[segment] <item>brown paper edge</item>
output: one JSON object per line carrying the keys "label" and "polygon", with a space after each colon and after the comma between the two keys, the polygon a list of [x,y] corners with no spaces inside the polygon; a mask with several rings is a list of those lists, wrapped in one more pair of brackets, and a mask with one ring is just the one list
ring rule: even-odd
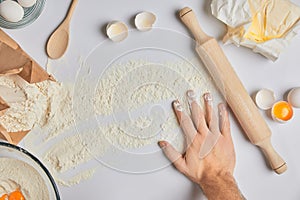
{"label": "brown paper edge", "polygon": [[[36,83],[41,82],[45,80],[50,80],[55,81],[55,79],[50,75],[21,48],[16,41],[15,41],[1,29],[0,30],[0,40],[8,46],[17,51],[21,51],[24,56],[28,57],[29,61],[29,62],[25,63],[24,66],[9,70],[4,73],[2,73],[2,75],[13,74],[17,74],[20,76],[29,83]],[[10,143],[17,144],[31,131],[11,132],[7,132],[5,128],[4,127],[0,125],[0,139],[3,139],[8,141]],[[2,116],[6,111],[9,107],[9,106],[0,96],[0,116]]]}

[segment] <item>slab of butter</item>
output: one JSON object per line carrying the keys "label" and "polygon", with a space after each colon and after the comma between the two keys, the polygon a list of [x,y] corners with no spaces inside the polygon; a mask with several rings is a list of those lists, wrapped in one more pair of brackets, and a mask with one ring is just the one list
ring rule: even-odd
{"label": "slab of butter", "polygon": [[296,35],[300,27],[300,7],[292,3],[288,0],[212,0],[211,7],[213,15],[227,25],[228,31],[223,40],[226,43],[233,43],[238,46],[244,46],[250,48],[255,52],[259,53],[274,61],[278,58],[280,53],[287,47],[292,38]]}

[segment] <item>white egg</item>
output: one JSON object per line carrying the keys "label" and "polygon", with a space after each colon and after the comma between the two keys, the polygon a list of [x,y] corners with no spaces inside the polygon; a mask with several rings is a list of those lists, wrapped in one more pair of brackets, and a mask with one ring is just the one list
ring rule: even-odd
{"label": "white egg", "polygon": [[272,108],[273,105],[275,101],[275,97],[274,92],[268,89],[261,89],[256,93],[255,100],[256,104],[259,108],[263,110],[267,110],[271,108]]}
{"label": "white egg", "polygon": [[300,87],[296,87],[298,88],[293,88],[288,94],[288,101],[292,106],[296,108],[300,108]]}
{"label": "white egg", "polygon": [[37,0],[18,0],[18,2],[21,6],[26,8],[31,7],[35,4]]}
{"label": "white egg", "polygon": [[0,15],[6,20],[10,22],[16,22],[20,21],[23,17],[24,15],[24,11],[22,7],[16,2],[11,0],[8,0],[1,2],[0,7]]}

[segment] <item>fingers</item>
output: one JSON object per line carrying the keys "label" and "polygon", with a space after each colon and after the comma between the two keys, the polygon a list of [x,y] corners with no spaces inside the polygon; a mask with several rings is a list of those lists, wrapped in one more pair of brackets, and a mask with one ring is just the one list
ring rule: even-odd
{"label": "fingers", "polygon": [[210,131],[214,133],[219,131],[219,127],[217,121],[217,116],[214,114],[213,109],[213,101],[212,97],[210,93],[205,93],[203,97],[204,97],[205,106],[206,110],[206,122],[208,127]]}
{"label": "fingers", "polygon": [[172,103],[173,109],[177,118],[178,123],[180,124],[181,122],[183,112],[183,108],[179,101],[177,100],[176,100]]}
{"label": "fingers", "polygon": [[182,155],[178,152],[176,150],[172,145],[165,141],[161,141],[158,143],[160,147],[161,147],[163,151],[166,156],[180,172],[184,173],[185,169],[186,166],[185,161]]}
{"label": "fingers", "polygon": [[173,102],[173,108],[175,112],[178,122],[183,131],[184,135],[185,133],[187,144],[188,147],[192,142],[197,133],[197,130],[196,130],[192,121],[190,117],[183,112],[183,108],[179,101],[177,100]]}
{"label": "fingers", "polygon": [[196,100],[196,95],[194,91],[193,90],[189,90],[187,93],[187,96],[190,107],[192,118],[193,123],[197,130],[200,134],[206,134],[208,131],[207,124],[206,126],[205,116],[202,110]]}
{"label": "fingers", "polygon": [[209,126],[212,120],[213,112],[213,110],[212,97],[210,93],[205,93],[203,96],[205,104],[206,112],[205,118],[206,118],[207,125]]}
{"label": "fingers", "polygon": [[220,130],[222,134],[222,135],[226,136],[230,136],[231,135],[230,126],[229,115],[227,110],[225,104],[221,103],[218,106],[219,113],[220,125]]}

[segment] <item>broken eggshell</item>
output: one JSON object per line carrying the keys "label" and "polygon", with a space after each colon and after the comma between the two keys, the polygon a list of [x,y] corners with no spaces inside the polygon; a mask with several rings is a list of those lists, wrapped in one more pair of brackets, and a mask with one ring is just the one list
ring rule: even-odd
{"label": "broken eggshell", "polygon": [[268,89],[262,89],[258,91],[255,96],[255,102],[258,107],[263,110],[267,110],[271,108],[272,108],[273,105],[275,101],[275,97],[274,92]]}
{"label": "broken eggshell", "polygon": [[151,30],[152,27],[156,20],[156,16],[152,13],[148,12],[140,12],[142,13],[137,14],[135,18],[135,25],[138,30],[143,31],[147,31]]}
{"label": "broken eggshell", "polygon": [[112,41],[117,42],[123,41],[128,35],[128,30],[127,26],[123,23],[119,21],[111,21],[106,27],[106,31],[107,35]]}
{"label": "broken eggshell", "polygon": [[296,108],[300,108],[300,87],[296,87],[298,88],[293,88],[288,94],[288,98],[287,96],[288,101],[292,106]]}

